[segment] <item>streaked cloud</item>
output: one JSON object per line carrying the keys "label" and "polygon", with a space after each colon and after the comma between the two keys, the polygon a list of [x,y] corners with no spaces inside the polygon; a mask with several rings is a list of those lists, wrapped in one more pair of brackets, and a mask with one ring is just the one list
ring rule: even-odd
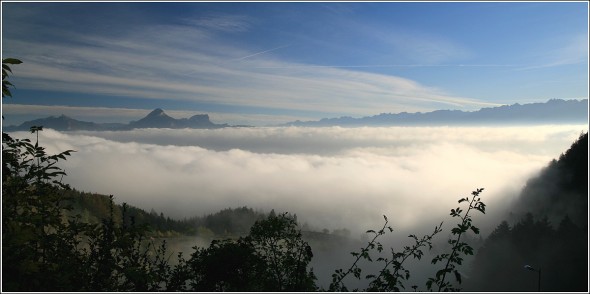
{"label": "streaked cloud", "polygon": [[278,47],[269,49],[254,53],[246,56],[231,60],[232,61],[238,61],[242,60],[256,56],[266,53],[281,49],[289,46],[291,45],[284,45]]}
{"label": "streaked cloud", "polygon": [[[311,65],[289,62],[277,58],[271,54],[287,45],[255,51],[244,48],[240,49],[217,40],[214,34],[203,30],[203,26],[233,29],[246,28],[250,20],[228,17],[215,18],[201,18],[195,25],[151,25],[136,33],[136,29],[130,28],[128,33],[117,36],[86,35],[64,31],[62,35],[68,39],[49,43],[43,43],[16,37],[10,40],[10,51],[19,53],[24,62],[15,72],[14,78],[20,88],[42,90],[135,97],[142,99],[166,99],[240,107],[260,107],[299,111],[313,111],[334,114],[331,116],[350,115],[358,116],[371,115],[383,112],[420,111],[455,108],[473,110],[491,104],[466,97],[461,97],[400,77],[359,71],[354,68],[304,68]],[[75,40],[74,44],[64,40]]]}
{"label": "streaked cloud", "polygon": [[542,60],[542,62],[538,64],[516,68],[516,70],[528,70],[543,69],[562,66],[588,63],[588,35],[576,35],[578,36],[571,37],[569,41],[565,44],[553,49],[547,49],[545,50],[537,56],[537,60]]}
{"label": "streaked cloud", "polygon": [[[384,112],[422,112],[440,109],[476,110],[482,107],[524,102],[519,99],[542,101],[560,96],[580,97],[587,88],[587,83],[578,73],[587,59],[587,29],[559,27],[554,30],[567,30],[567,35],[558,35],[543,24],[531,27],[529,21],[539,18],[537,12],[563,19],[566,13],[550,11],[549,6],[530,7],[523,19],[509,19],[520,28],[514,33],[503,31],[511,25],[502,21],[502,26],[488,26],[484,21],[476,26],[484,29],[481,34],[474,34],[464,24],[471,24],[478,16],[458,14],[475,8],[491,20],[509,20],[501,7],[453,4],[441,16],[435,12],[436,4],[361,3],[345,4],[258,4],[239,6],[207,3],[167,4],[134,3],[118,4],[113,3],[71,4],[8,3],[3,8],[3,55],[21,58],[25,63],[15,68],[14,83],[21,89],[80,94],[70,105],[87,106],[84,95],[123,97],[131,109],[149,99],[198,107],[206,104],[220,113],[227,109],[228,116],[246,109],[262,118],[269,114],[296,116],[304,113],[314,119],[326,117],[375,115]],[[517,72],[529,64],[535,67],[556,68],[560,65],[574,64],[578,67],[568,67],[567,78],[570,83],[542,83],[546,80],[558,80],[566,75],[557,71],[542,75]],[[417,21],[414,15],[431,16],[430,25]],[[575,13],[575,24],[581,23],[582,16]],[[528,84],[543,84],[543,87],[527,87]],[[509,44],[516,39],[520,40],[516,47]],[[566,4],[550,4],[566,9]],[[538,46],[547,43],[565,45]]]}
{"label": "streaked cloud", "polygon": [[[439,89],[430,88],[404,78],[332,68],[324,68],[309,70],[289,69],[298,65],[272,60],[260,61],[255,63],[227,64],[219,57],[186,50],[155,48],[151,46],[129,45],[125,47],[142,47],[143,54],[139,56],[133,54],[134,49],[118,48],[114,49],[51,45],[37,45],[26,42],[18,42],[23,52],[31,58],[18,69],[18,77],[27,78],[23,88],[161,99],[173,99],[239,106],[270,107],[283,109],[331,112],[362,115],[374,114],[389,108],[391,113],[401,109],[420,110],[433,110],[439,108],[465,108],[474,109],[490,104],[472,99],[452,96]],[[44,52],[55,52],[52,59],[43,58]],[[264,67],[285,68],[276,70],[263,69]],[[65,64],[56,60],[66,60]]]}
{"label": "streaked cloud", "polygon": [[[467,60],[474,55],[467,47],[442,36],[437,36],[419,31],[397,28],[389,30],[372,31],[373,36],[383,42],[389,44],[399,52],[414,62],[430,64],[437,64],[446,63],[450,61]],[[371,34],[369,31],[367,34]]]}
{"label": "streaked cloud", "polygon": [[184,19],[184,23],[191,25],[195,25],[209,30],[229,32],[243,32],[249,30],[255,20],[245,15],[234,15],[217,13],[204,17],[199,17]]}

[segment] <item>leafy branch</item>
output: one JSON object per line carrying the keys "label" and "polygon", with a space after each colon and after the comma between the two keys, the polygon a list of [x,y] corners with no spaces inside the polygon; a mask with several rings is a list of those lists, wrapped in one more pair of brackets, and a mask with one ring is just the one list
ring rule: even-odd
{"label": "leafy branch", "polygon": [[461,237],[470,230],[475,234],[479,234],[479,229],[472,224],[472,219],[470,213],[473,208],[485,215],[485,205],[479,196],[484,189],[480,188],[471,193],[472,198],[467,197],[459,199],[458,203],[466,202],[470,203],[463,215],[463,210],[459,207],[452,209],[450,215],[461,219],[459,224],[450,231],[456,238],[447,240],[452,246],[451,254],[447,253],[438,255],[432,260],[432,265],[446,260],[445,267],[437,271],[435,278],[429,278],[426,284],[428,290],[433,290],[433,284],[438,286],[438,291],[458,291],[458,288],[454,288],[450,282],[446,281],[446,275],[450,273],[454,274],[455,278],[458,283],[462,282],[461,274],[455,266],[461,265],[463,261],[461,254],[469,255],[473,255],[473,248],[465,242],[461,242]]}
{"label": "leafy branch", "polygon": [[[412,234],[407,237],[414,239],[414,245],[410,246],[404,246],[403,252],[396,252],[391,248],[392,257],[390,261],[386,258],[380,258],[376,260],[384,262],[384,266],[380,271],[378,276],[372,275],[367,275],[366,279],[375,278],[370,283],[367,291],[400,291],[405,288],[402,281],[410,279],[410,271],[404,268],[403,265],[406,260],[411,257],[420,260],[424,254],[422,247],[428,246],[428,250],[432,249],[432,238],[437,234],[442,231],[442,221],[440,225],[435,227],[434,230],[430,235],[426,235],[419,239],[417,236]],[[389,268],[391,265],[393,269],[393,274]]]}
{"label": "leafy branch", "polygon": [[9,65],[21,64],[22,62],[21,60],[13,58],[6,58],[2,60],[2,98],[7,97],[12,97],[12,95],[9,89],[9,87],[14,87],[14,85],[6,79],[9,77],[9,73],[13,73]]}
{"label": "leafy branch", "polygon": [[383,226],[379,231],[369,230],[365,233],[370,234],[374,234],[373,240],[369,241],[366,247],[362,248],[360,252],[351,252],[351,255],[357,257],[353,263],[345,273],[342,269],[337,269],[332,276],[333,280],[329,287],[329,291],[348,291],[347,287],[342,282],[345,277],[352,273],[357,279],[360,279],[362,270],[357,265],[357,264],[361,258],[372,262],[373,261],[368,252],[376,247],[378,252],[382,252],[383,248],[382,244],[376,241],[378,238],[386,233],[385,229],[389,229],[389,232],[393,232],[393,229],[388,225],[388,220],[387,216],[383,215],[385,222]]}

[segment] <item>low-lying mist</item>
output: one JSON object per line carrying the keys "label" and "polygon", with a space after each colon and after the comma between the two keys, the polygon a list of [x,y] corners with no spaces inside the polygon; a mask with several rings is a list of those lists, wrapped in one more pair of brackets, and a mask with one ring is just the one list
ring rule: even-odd
{"label": "low-lying mist", "polygon": [[[125,202],[148,211],[152,208],[174,218],[198,216],[230,207],[246,206],[266,211],[289,212],[297,214],[299,221],[319,230],[348,228],[355,238],[368,229],[375,229],[382,224],[384,214],[388,216],[394,229],[405,232],[429,233],[436,224],[449,219],[449,210],[458,206],[456,200],[483,186],[482,200],[489,206],[486,216],[475,216],[485,237],[499,222],[502,214],[529,177],[535,174],[552,159],[563,153],[587,126],[583,125],[560,125],[555,126],[499,127],[465,127],[301,128],[296,127],[230,128],[211,130],[140,129],[121,132],[76,132],[62,133],[46,129],[39,134],[40,143],[52,154],[69,149],[78,151],[61,164],[68,174],[64,181],[79,190],[115,195],[117,203]],[[15,138],[32,137],[28,132],[12,133]]]}

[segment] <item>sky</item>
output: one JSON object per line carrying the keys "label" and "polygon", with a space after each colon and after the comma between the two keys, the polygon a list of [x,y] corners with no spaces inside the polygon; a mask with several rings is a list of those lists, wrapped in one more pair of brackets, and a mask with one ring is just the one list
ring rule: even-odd
{"label": "sky", "polygon": [[63,114],[82,120],[101,122],[126,122],[139,119],[155,108],[161,108],[177,118],[208,112],[213,122],[262,126],[293,121],[345,116],[360,117],[383,113],[424,112],[441,109],[476,110],[505,104],[543,102],[553,98],[578,99],[588,98],[588,4],[584,2],[439,2],[273,3],[171,3],[121,3],[109,2],[87,3],[23,3],[2,1],[2,58],[11,57],[21,59],[23,64],[12,66],[13,98],[2,99],[3,124],[18,124],[28,119]]}

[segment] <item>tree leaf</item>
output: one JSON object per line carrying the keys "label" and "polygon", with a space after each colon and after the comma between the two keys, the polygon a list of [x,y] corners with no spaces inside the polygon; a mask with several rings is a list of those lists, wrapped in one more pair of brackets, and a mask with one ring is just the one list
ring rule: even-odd
{"label": "tree leaf", "polygon": [[4,63],[11,64],[21,64],[22,62],[21,60],[14,58],[6,58],[2,60],[3,65]]}

